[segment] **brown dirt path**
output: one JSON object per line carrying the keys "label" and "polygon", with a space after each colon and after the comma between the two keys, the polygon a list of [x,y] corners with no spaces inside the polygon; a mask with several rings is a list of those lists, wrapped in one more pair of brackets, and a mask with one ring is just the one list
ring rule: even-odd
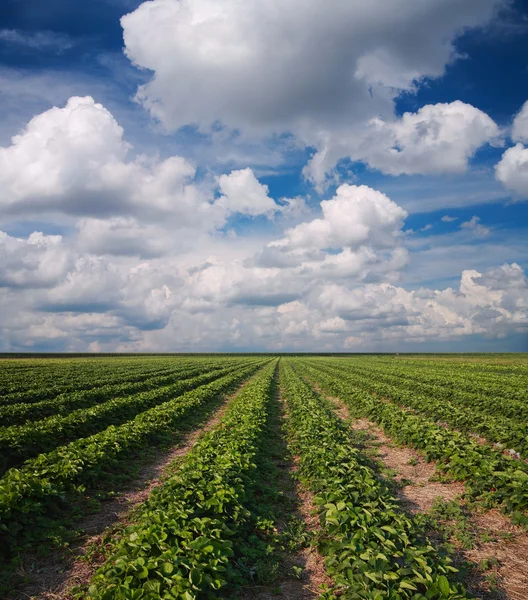
{"label": "brown dirt path", "polygon": [[[469,590],[479,598],[507,600],[528,600],[528,533],[521,527],[513,525],[511,520],[496,509],[478,512],[474,510],[468,511],[468,522],[474,543],[473,548],[457,548],[458,553],[466,560],[475,564],[465,582]],[[404,509],[412,513],[431,511],[435,500],[440,499],[446,502],[454,501],[465,507],[461,497],[465,486],[459,482],[448,483],[435,481],[436,467],[433,461],[428,463],[420,452],[410,448],[399,446],[384,434],[381,428],[369,420],[352,418],[345,404],[338,398],[323,395],[332,403],[337,415],[349,423],[352,430],[365,432],[366,447],[374,451],[376,459],[393,472],[393,476],[400,486],[397,493]],[[318,392],[322,393],[319,387],[310,381]]]}
{"label": "brown dirt path", "polygon": [[[231,399],[235,397],[254,375],[239,386],[235,392],[222,398],[219,409],[215,407],[212,415],[187,434],[182,434],[180,443],[168,451],[161,449],[141,470],[131,486],[118,496],[103,502],[101,509],[95,514],[87,516],[78,526],[84,533],[77,546],[70,549],[71,553],[68,557],[59,551],[44,559],[27,559],[21,567],[20,575],[30,577],[30,582],[18,588],[13,600],[65,600],[71,597],[68,592],[72,587],[87,584],[95,571],[105,561],[104,550],[106,540],[128,525],[132,513],[169,474],[169,469],[177,459],[186,455],[193,447],[201,436],[219,423],[228,407]],[[83,558],[90,551],[90,560]]]}

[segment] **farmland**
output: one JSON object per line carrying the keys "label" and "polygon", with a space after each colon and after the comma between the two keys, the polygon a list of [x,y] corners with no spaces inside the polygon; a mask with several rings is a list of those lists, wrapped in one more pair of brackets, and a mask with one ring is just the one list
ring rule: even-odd
{"label": "farmland", "polygon": [[528,360],[524,355],[279,356],[267,355],[159,356],[17,358],[0,360],[0,592],[1,598],[171,599],[230,598],[399,599],[526,598],[528,577]]}

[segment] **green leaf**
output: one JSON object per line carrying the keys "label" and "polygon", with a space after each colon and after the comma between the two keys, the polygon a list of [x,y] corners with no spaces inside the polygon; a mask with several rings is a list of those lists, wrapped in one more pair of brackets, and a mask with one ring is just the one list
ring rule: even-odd
{"label": "green leaf", "polygon": [[448,579],[444,576],[442,575],[440,576],[439,576],[437,581],[439,590],[444,596],[448,597],[451,593]]}

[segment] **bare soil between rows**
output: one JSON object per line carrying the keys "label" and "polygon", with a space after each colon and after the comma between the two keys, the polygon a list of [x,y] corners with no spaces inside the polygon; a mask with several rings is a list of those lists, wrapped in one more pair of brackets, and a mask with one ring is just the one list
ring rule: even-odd
{"label": "bare soil between rows", "polygon": [[[528,535],[525,529],[515,525],[497,509],[480,511],[472,510],[469,515],[470,525],[477,544],[471,549],[456,548],[460,558],[478,565],[485,560],[492,566],[483,573],[477,566],[471,570],[465,583],[469,591],[479,598],[507,600],[526,600],[528,596]],[[411,448],[399,445],[386,435],[378,425],[366,419],[353,418],[345,404],[338,398],[326,396],[317,385],[310,382],[318,392],[322,394],[333,404],[336,414],[348,422],[353,430],[367,433],[366,445],[375,451],[375,456],[383,466],[391,470],[395,481],[400,485],[397,494],[402,504],[402,508],[410,513],[427,512],[431,510],[435,501],[439,498],[446,502],[457,501],[461,506],[465,486],[459,482],[440,482],[434,480],[437,473],[436,463],[425,461],[423,454]]]}
{"label": "bare soil between rows", "polygon": [[[13,600],[66,600],[72,597],[69,591],[74,587],[87,585],[94,573],[105,561],[105,543],[130,523],[132,513],[141,503],[145,502],[153,490],[160,485],[167,475],[167,470],[177,459],[182,458],[192,449],[202,435],[216,426],[221,420],[231,401],[245,386],[253,376],[241,384],[234,393],[224,397],[211,416],[187,434],[182,434],[181,441],[170,450],[162,449],[143,467],[131,485],[116,497],[103,501],[101,508],[97,513],[85,517],[77,527],[85,533],[76,546],[70,549],[70,554],[66,555],[62,552],[56,552],[43,559],[27,556],[20,568],[20,575],[28,577],[29,582],[18,587]],[[85,559],[88,551],[91,553],[90,560]]]}

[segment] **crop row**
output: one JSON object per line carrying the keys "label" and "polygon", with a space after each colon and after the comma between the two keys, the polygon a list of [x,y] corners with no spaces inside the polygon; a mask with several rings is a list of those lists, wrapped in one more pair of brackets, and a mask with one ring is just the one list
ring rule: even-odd
{"label": "crop row", "polygon": [[121,471],[123,464],[141,449],[156,446],[168,441],[202,408],[247,378],[262,365],[263,361],[242,367],[236,371],[144,412],[118,427],[112,426],[87,438],[82,438],[26,462],[21,469],[10,469],[0,480],[0,547],[10,552],[15,547],[46,536],[48,528],[55,529],[56,523],[72,500],[84,493],[87,487],[94,486],[100,487],[105,480],[111,479]]}
{"label": "crop row", "polygon": [[192,377],[208,371],[213,371],[236,364],[241,364],[233,362],[229,363],[214,363],[206,362],[175,368],[165,373],[152,375],[147,378],[131,382],[123,381],[118,381],[111,384],[84,390],[66,392],[52,399],[29,404],[24,403],[0,407],[0,422],[5,426],[24,424],[29,420],[33,422],[53,415],[66,415],[77,409],[90,407],[114,398],[127,396],[150,390],[159,387],[169,385],[173,382]]}
{"label": "crop row", "polygon": [[487,373],[455,362],[443,363],[434,359],[415,361],[398,359],[386,360],[363,358],[345,358],[338,361],[328,361],[336,364],[347,365],[353,368],[361,368],[367,372],[376,371],[399,379],[403,382],[415,382],[421,385],[433,385],[436,389],[441,388],[446,397],[456,398],[459,393],[466,394],[472,397],[485,399],[494,403],[497,407],[501,407],[501,401],[514,408],[524,407],[524,398],[528,389],[526,378],[527,372],[524,376],[520,373],[508,374],[503,372]]}
{"label": "crop row", "polygon": [[[456,405],[467,406],[478,409],[480,413],[492,415],[501,415],[507,418],[520,418],[526,420],[528,416],[528,407],[525,401],[526,393],[528,389],[520,378],[517,382],[517,388],[507,390],[504,385],[491,395],[487,394],[478,384],[478,378],[473,377],[473,381],[467,382],[473,387],[469,390],[461,385],[460,379],[456,377],[457,372],[454,368],[449,377],[440,378],[434,375],[424,376],[423,372],[411,369],[406,366],[402,369],[391,369],[362,361],[351,360],[335,362],[334,366],[342,368],[351,373],[363,374],[396,386],[401,389],[405,389],[447,401]],[[511,397],[515,391],[515,398]]]}
{"label": "crop row", "polygon": [[57,447],[81,437],[87,437],[111,425],[118,425],[142,412],[176,397],[187,391],[191,390],[238,369],[238,365],[219,370],[208,371],[197,376],[187,378],[184,374],[175,374],[168,379],[175,382],[165,385],[166,379],[157,383],[161,386],[135,395],[111,398],[103,403],[74,411],[67,415],[55,415],[42,420],[0,429],[0,475],[9,468],[20,464],[33,456],[50,451]]}
{"label": "crop row", "polygon": [[12,402],[11,395],[27,396],[30,402],[35,395],[37,400],[50,398],[59,393],[85,385],[89,385],[93,382],[109,382],[127,376],[141,376],[150,372],[154,374],[159,371],[173,368],[179,364],[190,363],[190,359],[185,360],[164,358],[153,361],[134,358],[135,359],[108,359],[104,360],[92,359],[72,359],[37,361],[38,360],[24,361],[24,367],[18,368],[14,367],[11,361],[2,363],[4,368],[0,373],[0,404]]}
{"label": "crop row", "polygon": [[281,375],[281,391],[286,400],[293,450],[300,455],[299,471],[301,478],[315,494],[313,502],[319,507],[319,515],[324,534],[322,550],[326,556],[326,568],[338,589],[340,598],[379,600],[384,598],[413,599],[465,598],[466,594],[460,585],[451,581],[452,572],[456,572],[449,557],[439,553],[425,537],[422,527],[411,517],[404,513],[387,483],[373,470],[371,461],[352,445],[348,428],[334,414],[323,400],[286,364]]}
{"label": "crop row", "polygon": [[80,372],[73,374],[66,382],[55,382],[53,386],[32,388],[7,395],[0,399],[0,410],[4,411],[14,406],[21,407],[26,404],[26,410],[31,410],[34,406],[37,410],[42,403],[47,402],[50,406],[54,399],[58,401],[72,393],[87,391],[95,392],[99,389],[105,389],[112,386],[140,384],[144,381],[156,377],[161,377],[177,371],[189,369],[199,369],[201,365],[210,365],[214,364],[221,366],[221,361],[193,360],[195,361],[173,361],[171,365],[166,364],[162,367],[152,368],[146,371],[138,366],[133,365],[98,375],[96,371],[86,372],[80,368]]}
{"label": "crop row", "polygon": [[[456,355],[450,354],[444,357],[437,355],[425,358],[405,357],[405,363],[427,369],[429,365],[434,365],[435,369],[450,371],[454,368],[466,371],[474,377],[488,377],[492,378],[498,376],[502,378],[515,377],[528,374],[528,364],[524,361],[513,362],[511,356],[504,362],[493,362],[493,355],[488,355],[489,361],[482,361],[482,354],[477,361],[463,360],[456,360]],[[392,358],[385,357],[385,360],[392,360]]]}
{"label": "crop row", "polygon": [[264,442],[263,433],[266,422],[276,361],[272,362],[245,387],[243,391],[236,397],[219,425],[204,436],[186,457],[177,472],[153,493],[141,509],[134,524],[128,527],[113,553],[93,578],[87,597],[94,600],[127,599],[155,600],[174,598],[190,600],[214,596],[230,582],[237,559],[235,541],[251,533],[254,525],[246,505],[256,473],[255,459]]}
{"label": "crop row", "polygon": [[441,426],[422,415],[407,411],[391,402],[382,401],[379,397],[363,389],[356,378],[339,370],[332,370],[326,365],[315,368],[305,362],[298,361],[295,364],[327,393],[340,398],[350,408],[353,415],[369,418],[379,424],[389,436],[401,443],[424,451],[428,461],[434,460],[438,462],[438,468],[453,479],[465,482],[468,493],[475,498],[479,498],[488,505],[501,505],[505,511],[511,513],[516,521],[528,524],[528,464],[505,455],[488,445],[480,444],[466,434]]}
{"label": "crop row", "polygon": [[348,374],[355,386],[397,403],[461,430],[478,434],[485,438],[490,442],[500,443],[507,448],[516,450],[523,456],[528,457],[528,431],[525,418],[514,419],[505,417],[499,412],[494,414],[482,409],[482,405],[487,403],[489,399],[477,399],[466,396],[464,402],[447,400],[442,394],[438,396],[433,386],[429,386],[425,389],[417,381],[414,385],[401,383],[379,372],[374,371],[343,369],[339,367],[333,367],[335,374],[343,372]]}

